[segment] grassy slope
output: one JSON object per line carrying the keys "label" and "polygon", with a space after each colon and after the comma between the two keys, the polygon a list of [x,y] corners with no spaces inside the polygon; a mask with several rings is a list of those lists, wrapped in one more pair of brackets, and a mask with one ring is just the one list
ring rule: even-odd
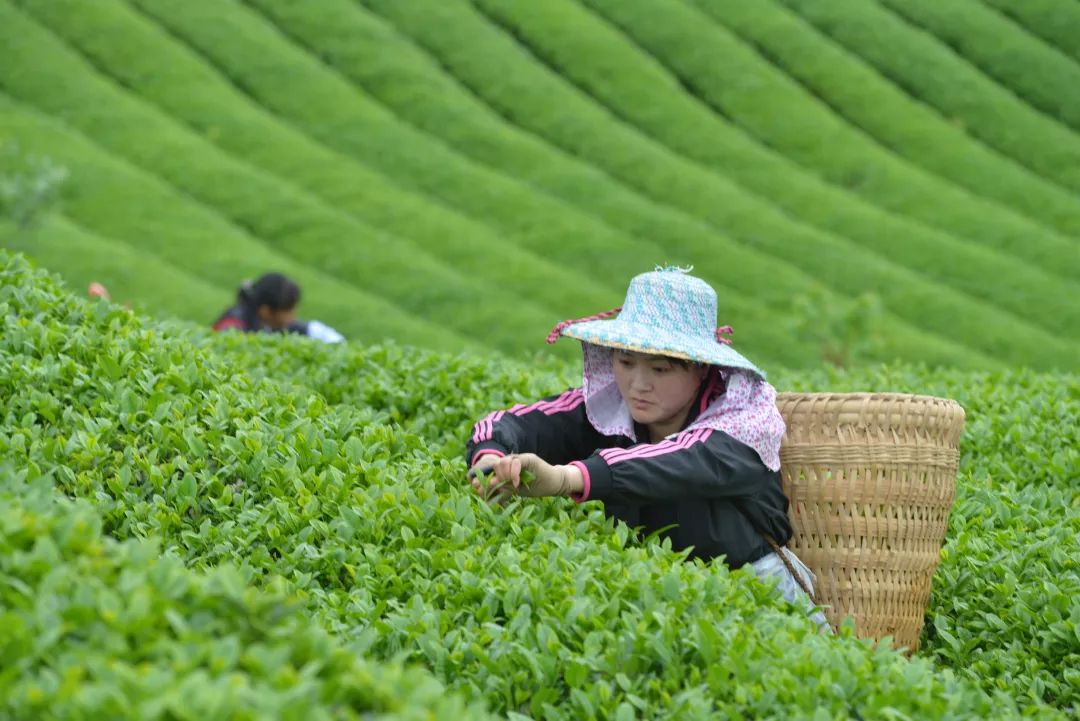
{"label": "grassy slope", "polygon": [[[76,289],[86,288],[93,281],[104,283],[115,303],[130,303],[134,310],[145,313],[152,311],[178,318],[187,318],[209,323],[222,311],[222,302],[228,300],[233,289],[212,282],[164,260],[142,246],[134,246],[96,234],[61,216],[46,218],[26,229],[0,224],[0,236],[4,247],[30,255],[44,268],[52,270],[63,268],[66,282]],[[146,301],[154,298],[153,309]]]}
{"label": "grassy slope", "polygon": [[[520,325],[540,335],[550,328],[552,312],[519,300],[497,287],[483,290],[488,303],[476,302],[480,289],[401,238],[384,234],[281,178],[261,172],[257,167],[220,151],[142,101],[94,75],[89,67],[29,20],[11,11],[4,13],[3,32],[19,35],[0,78],[4,88],[50,113],[62,113],[76,106],[96,110],[69,115],[70,121],[104,147],[166,180],[266,241],[283,254],[345,281],[370,289],[406,311],[465,334],[484,327],[489,342],[508,352],[520,346]],[[48,83],[50,77],[64,77],[64,83]],[[34,61],[48,56],[49,63]]]}
{"label": "grassy slope", "polygon": [[982,0],[988,5],[993,7],[1005,16],[1013,19],[1027,30],[1076,60],[1080,61],[1080,46],[1075,39],[1080,36],[1080,6],[1074,3],[1064,3],[1057,0],[1030,0],[1020,3],[1009,0]]}
{"label": "grassy slope", "polygon": [[[451,350],[469,344],[465,338],[403,313],[395,306],[274,252],[244,230],[149,174],[111,156],[62,125],[0,94],[0,135],[19,138],[23,148],[56,158],[71,170],[72,178],[66,190],[63,206],[66,216],[93,233],[147,250],[175,266],[224,288],[234,288],[240,278],[253,277],[271,267],[294,276],[302,286],[317,287],[324,291],[304,303],[305,311],[349,333],[352,338],[371,341],[408,336],[421,345],[429,344]],[[219,299],[223,306],[232,302],[234,295],[230,290]],[[209,324],[214,317],[192,318]],[[119,204],[125,212],[114,212]]]}
{"label": "grassy slope", "polygon": [[[994,215],[994,220],[1007,226],[993,233],[984,233],[976,213],[941,213],[943,205],[937,201],[924,206],[913,202],[901,208],[926,222],[981,244],[1003,248],[1048,270],[1076,278],[1080,262],[1066,259],[1064,267],[1060,260],[1080,232],[1080,199],[967,134],[963,128],[936,110],[905,93],[858,56],[839,45],[776,0],[748,4],[721,0],[694,0],[713,21],[727,27],[772,64],[805,87],[833,111],[895,153],[976,194],[1019,212],[1028,222],[1027,226],[1006,215]],[[876,202],[900,209],[903,196],[872,192],[875,182],[869,180],[866,189]],[[1031,221],[1046,227],[1031,232]],[[919,194],[910,200],[924,200],[926,195]],[[1048,228],[1057,230],[1061,235],[1046,232]]]}
{"label": "grassy slope", "polygon": [[[932,283],[838,237],[796,223],[767,204],[749,197],[728,180],[674,155],[660,145],[618,122],[553,72],[522,53],[512,37],[491,26],[481,14],[464,4],[427,2],[404,5],[380,0],[366,0],[439,57],[465,84],[526,127],[579,154],[587,155],[609,170],[690,211],[746,243],[803,268],[834,288],[853,293],[873,291],[881,295],[890,312],[977,349],[990,350],[988,332],[998,316],[959,294]],[[1053,340],[1062,355],[1050,363],[1071,364],[1077,355],[1071,342]],[[967,319],[984,315],[986,322],[970,326],[967,332],[955,323],[956,309]],[[558,117],[545,116],[538,109],[557,102]]]}
{"label": "grassy slope", "polygon": [[804,0],[782,0],[805,18],[844,46],[859,54],[909,93],[963,123],[968,132],[1050,180],[1075,193],[1080,190],[1080,138],[1059,120],[1038,112],[957,55],[936,37],[906,22],[892,11],[872,3],[832,0],[811,3]]}
{"label": "grassy slope", "polygon": [[959,0],[943,5],[921,0],[902,2],[895,0],[880,1],[915,26],[932,33],[957,53],[967,59],[989,76],[1035,108],[1069,126],[1075,131],[1080,128],[1080,66],[1066,54],[1044,43],[978,0]]}
{"label": "grassy slope", "polygon": [[[399,118],[439,138],[478,161],[522,179],[637,239],[631,249],[622,244],[594,271],[607,278],[606,268],[640,270],[639,256],[659,258],[672,262],[681,258],[692,259],[696,271],[710,278],[720,290],[722,313],[744,329],[743,341],[775,357],[793,358],[806,350],[777,329],[754,324],[776,311],[762,307],[761,300],[781,310],[791,296],[772,292],[764,285],[770,279],[789,288],[824,290],[821,286],[782,265],[767,262],[758,252],[733,243],[699,220],[637,192],[579,158],[505,121],[449,78],[430,60],[380,19],[348,0],[334,0],[316,5],[272,1],[251,3],[273,20],[279,30],[321,58],[397,114]],[[582,249],[567,248],[566,262],[578,266]],[[562,258],[565,253],[551,248],[550,254]],[[732,265],[741,268],[739,275],[729,272]],[[601,250],[602,238],[591,241]]]}
{"label": "grassy slope", "polygon": [[[1047,207],[1067,207],[1075,217],[1075,204],[1061,200],[1062,191],[1048,198],[1031,188],[1025,176],[1006,164],[994,173],[992,182],[1006,187],[995,190],[995,202],[990,202],[918,168],[879,143],[863,129],[855,127],[823,101],[769,63],[754,47],[711,18],[717,11],[711,4],[700,8],[681,1],[672,3],[662,23],[652,22],[648,4],[588,0],[590,4],[671,69],[690,90],[750,134],[833,183],[857,193],[890,210],[910,216],[954,234],[992,247],[1013,248],[1029,237],[1061,243],[1054,233],[1000,203],[1002,198],[1011,202],[1034,197],[1037,203],[1031,212],[1041,218]],[[1019,194],[1008,191],[1010,186],[1023,188]]]}
{"label": "grassy slope", "polygon": [[[137,5],[214,62],[219,69],[263,104],[308,134],[441,199],[503,230],[509,238],[569,268],[587,267],[599,283],[624,285],[628,277],[658,263],[692,263],[710,277],[742,327],[761,315],[743,285],[729,292],[728,277],[709,273],[711,255],[724,248],[722,237],[689,236],[678,248],[654,243],[652,238],[629,236],[566,204],[448,151],[443,144],[410,128],[306,52],[294,46],[274,28],[235,3],[139,1]],[[788,341],[773,329],[763,329],[762,352],[775,357],[799,356],[798,349],[784,348]],[[761,264],[746,267],[761,289],[767,277],[799,275],[785,268],[770,269]],[[345,134],[339,130],[347,118],[364,129]],[[775,293],[765,300],[790,301],[790,294]],[[819,287],[803,278],[803,288]],[[253,66],[250,57],[267,59]],[[384,139],[375,148],[371,136]]]}
{"label": "grassy slope", "polygon": [[[273,0],[207,1],[148,0],[87,4],[62,0],[4,0],[0,90],[16,98],[8,128],[27,128],[27,105],[64,123],[26,132],[38,146],[66,125],[94,143],[93,154],[61,141],[78,159],[121,158],[181,194],[170,205],[176,229],[128,201],[146,196],[111,165],[106,186],[73,178],[63,230],[51,224],[42,256],[74,278],[114,279],[164,310],[205,321],[211,284],[226,304],[236,282],[268,259],[316,284],[304,306],[355,337],[380,338],[396,327],[432,346],[465,348],[480,327],[489,346],[516,353],[532,345],[555,320],[616,305],[627,277],[656,263],[689,262],[720,291],[723,320],[739,326],[742,349],[766,362],[813,365],[820,349],[791,331],[792,299],[807,294],[839,308],[861,293],[876,292],[885,302],[884,341],[872,357],[920,359],[950,365],[990,365],[992,358],[1041,367],[1074,368],[1078,356],[1075,234],[1080,218],[1069,158],[1080,143],[1069,130],[1077,101],[1068,91],[1080,67],[1054,39],[1070,13],[1038,3],[1020,9],[970,0],[947,10],[923,2],[883,6],[735,4],[720,0],[682,0],[665,4],[663,24],[646,3],[589,0],[532,5],[483,1],[405,5],[375,1],[298,5]],[[848,29],[895,30],[888,43],[926,50],[926,65],[898,66]],[[175,283],[132,282],[107,264],[109,243],[126,263],[145,257],[155,274],[180,273]],[[207,213],[247,239],[234,249],[207,241]],[[943,97],[930,66],[950,82],[968,82],[964,97]],[[58,251],[65,232],[93,265]],[[987,36],[1007,39],[1008,52],[996,53]],[[6,244],[26,247],[27,239],[5,231]],[[1035,75],[1058,83],[1061,93],[1031,80]],[[946,121],[956,114],[971,121],[965,129]],[[185,291],[201,299],[183,312]],[[401,310],[371,319],[374,307]],[[498,282],[481,282],[497,268]]]}
{"label": "grassy slope", "polygon": [[[891,249],[925,273],[1005,304],[1021,314],[1028,314],[1032,304],[1031,287],[1042,283],[1051,311],[1029,319],[1067,329],[1076,326],[1061,279],[1020,266],[1018,273],[1014,258],[984,253],[950,238],[852,202],[852,196],[830,191],[820,182],[798,172],[798,167],[739,138],[708,111],[694,105],[643,59],[595,34],[584,35],[581,15],[552,15],[554,25],[576,28],[573,32],[536,28],[537,42],[564,43],[566,57],[583,56],[589,48],[606,62],[560,65],[569,78],[580,71],[624,94],[620,111],[643,113],[652,136],[672,140],[682,148],[700,149],[699,157],[713,159],[719,167],[762,194],[769,193],[789,211],[818,224],[841,229],[874,247]],[[565,180],[571,172],[583,176],[587,169],[542,160],[552,151],[502,121],[441,74],[436,65],[375,18],[346,2],[299,5],[279,0],[257,0],[253,3],[273,17],[282,29],[311,47],[321,47],[334,65],[406,118],[481,158],[524,176],[560,173],[549,182],[557,190],[561,185],[567,194],[596,205],[598,190],[587,197]],[[698,228],[670,222],[652,224],[661,232],[685,234]],[[1008,277],[1012,289],[989,289],[985,276]],[[746,263],[725,258],[744,269]],[[707,262],[698,271],[711,272]],[[649,203],[642,194],[638,203]]]}
{"label": "grassy slope", "polygon": [[[714,141],[730,130],[709,108],[684,92],[674,79],[655,67],[655,61],[629,44],[603,23],[568,0],[554,0],[541,5],[480,0],[477,4],[547,62],[605,106],[677,152],[712,167],[716,173],[727,174],[729,167],[742,165]],[[1024,320],[1068,336],[1080,333],[1080,309],[1067,298],[1071,282],[1019,263],[1013,258],[894,217],[845,194],[815,186],[795,202],[785,202],[782,208],[822,229],[855,241],[858,245],[924,277],[1017,315],[1017,321],[1037,306],[1046,310],[1045,315]],[[783,196],[785,188],[799,185],[796,174],[776,174],[783,179],[773,196]],[[574,62],[595,52],[597,60]],[[986,282],[987,276],[1000,279],[992,288]]]}
{"label": "grassy slope", "polygon": [[[516,289],[516,293],[558,304],[548,311],[562,316],[578,308],[612,302],[612,293],[602,292],[575,271],[557,267],[538,256],[503,241],[487,227],[393,184],[388,178],[317,143],[266,112],[160,27],[120,4],[52,3],[29,3],[24,7],[66,39],[102,72],[185,123],[218,146],[280,178],[289,178],[329,203],[366,222],[414,243],[426,254],[469,277],[477,277],[497,263],[502,284]],[[412,258],[410,247],[397,244],[393,252]]]}

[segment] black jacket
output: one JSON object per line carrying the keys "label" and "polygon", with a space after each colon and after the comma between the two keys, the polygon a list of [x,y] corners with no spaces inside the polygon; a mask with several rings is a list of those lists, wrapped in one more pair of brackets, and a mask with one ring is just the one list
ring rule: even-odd
{"label": "black jacket", "polygon": [[[755,450],[719,430],[685,430],[660,443],[636,443],[628,436],[604,436],[587,420],[582,392],[578,387],[540,401],[491,414],[475,425],[465,453],[468,465],[483,450],[500,454],[533,452],[551,464],[576,464],[587,478],[587,492],[580,500],[602,500],[606,514],[648,534],[675,525],[659,535],[670,538],[675,550],[693,547],[689,556],[709,560],[722,555],[734,569],[767,555],[772,550],[761,534],[765,532],[783,546],[793,534],[787,514],[788,500],[782,492],[779,472],[767,469]],[[648,437],[645,427],[634,427],[638,438]]]}

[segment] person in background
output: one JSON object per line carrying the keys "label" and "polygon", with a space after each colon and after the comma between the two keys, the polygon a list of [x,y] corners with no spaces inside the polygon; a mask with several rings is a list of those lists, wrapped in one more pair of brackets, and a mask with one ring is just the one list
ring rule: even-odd
{"label": "person in background", "polygon": [[[108,302],[112,302],[111,295],[105,286],[101,283],[97,281],[93,281],[88,286],[87,293],[90,298],[104,300]],[[127,310],[131,310],[131,305],[130,301],[125,301],[120,305]]]}
{"label": "person in background", "polygon": [[110,302],[111,297],[105,286],[99,282],[95,281],[89,284],[87,291],[89,297],[94,298],[100,298]]}
{"label": "person in background", "polygon": [[343,336],[334,329],[318,320],[304,321],[297,317],[296,309],[301,299],[301,291],[296,283],[281,273],[270,272],[262,275],[255,281],[244,281],[238,290],[236,303],[225,311],[212,326],[215,331],[238,330],[245,332],[274,332],[304,335],[324,342],[335,343],[343,341]]}
{"label": "person in background", "polygon": [[[829,627],[823,614],[812,606],[814,574],[785,546],[793,532],[781,483],[779,449],[786,427],[776,405],[776,394],[761,370],[730,346],[730,327],[717,327],[717,298],[712,286],[680,269],[666,268],[633,277],[623,307],[581,319],[559,323],[547,339],[552,344],[562,335],[581,341],[584,353],[583,383],[560,394],[491,413],[474,425],[465,453],[473,488],[489,497],[493,493],[534,497],[567,496],[579,501],[601,501],[606,514],[646,533],[670,539],[674,550],[690,549],[689,558],[721,559],[734,569],[748,564],[760,578],[776,579],[778,594],[806,609],[822,630]],[[523,471],[533,474],[530,483],[523,482]]]}

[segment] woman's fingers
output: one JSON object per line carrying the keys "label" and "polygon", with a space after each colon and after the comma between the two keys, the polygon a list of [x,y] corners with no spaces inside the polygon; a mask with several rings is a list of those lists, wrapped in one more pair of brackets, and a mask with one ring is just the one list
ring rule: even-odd
{"label": "woman's fingers", "polygon": [[495,495],[502,496],[515,493],[521,486],[522,471],[533,469],[535,454],[511,454],[494,459],[478,462],[470,472],[471,477],[470,484],[475,491],[487,497]]}
{"label": "woman's fingers", "polygon": [[493,467],[494,472],[489,478],[489,485],[494,485],[506,478],[508,471],[509,456],[503,456],[497,461]]}
{"label": "woman's fingers", "polygon": [[513,482],[520,472],[520,462],[515,455],[509,455],[499,459],[496,465],[496,474],[500,481],[508,481]]}
{"label": "woman's fingers", "polygon": [[497,459],[490,454],[485,454],[475,461],[473,465],[468,472],[467,476],[473,489],[478,492],[483,492],[485,484],[483,480],[486,474],[490,473]]}
{"label": "woman's fingers", "polygon": [[508,457],[504,457],[499,458],[491,467],[491,473],[487,478],[486,484],[481,484],[482,491],[486,498],[496,494],[501,494],[508,474]]}

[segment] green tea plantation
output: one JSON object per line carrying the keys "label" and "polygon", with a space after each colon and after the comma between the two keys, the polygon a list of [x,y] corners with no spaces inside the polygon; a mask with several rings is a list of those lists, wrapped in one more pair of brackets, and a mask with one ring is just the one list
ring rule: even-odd
{"label": "green tea plantation", "polygon": [[[518,359],[528,355],[555,321],[618,306],[628,278],[659,264],[689,266],[718,289],[723,323],[736,327],[741,350],[768,367],[807,368],[901,361],[974,370],[1076,370],[1080,363],[1080,123],[1080,14],[1071,1],[949,0],[947,9],[927,0],[319,0],[0,0],[0,247],[23,251],[79,288],[97,280],[139,311],[209,324],[231,300],[240,281],[274,268],[295,278],[304,290],[303,312],[364,343],[394,342],[456,353],[487,348]],[[564,361],[577,358],[571,343],[551,351]]]}
{"label": "green tea plantation", "polygon": [[[510,721],[1080,719],[1080,1],[1066,0],[0,0],[0,721],[292,721],[504,719]],[[579,344],[543,342],[555,323],[619,307],[632,276],[663,266],[689,267],[718,291],[720,324],[780,391],[897,391],[953,398],[966,409],[957,491],[917,651],[858,638],[850,622],[829,636],[749,572],[701,562],[605,518],[601,504],[548,497],[490,505],[469,488],[463,454],[472,424],[490,411],[564,390],[582,380]],[[209,330],[245,280],[279,270],[303,289],[298,315],[339,329],[347,343]],[[105,284],[113,300],[88,299],[92,282]]]}
{"label": "green tea plantation", "polygon": [[1,718],[261,719],[360,718],[742,719],[747,718],[1066,718],[1080,710],[1080,525],[1077,375],[1025,371],[932,371],[906,364],[854,371],[777,373],[780,389],[837,388],[916,390],[956,397],[969,412],[957,497],[920,651],[912,657],[853,637],[850,628],[828,637],[749,574],[695,562],[606,520],[598,506],[551,499],[491,508],[466,487],[461,449],[469,425],[485,408],[547,391],[574,378],[573,363],[527,364],[474,354],[454,356],[394,344],[329,346],[300,339],[211,334],[185,323],[146,320],[116,305],[79,298],[21,257],[0,254],[0,575]]}

